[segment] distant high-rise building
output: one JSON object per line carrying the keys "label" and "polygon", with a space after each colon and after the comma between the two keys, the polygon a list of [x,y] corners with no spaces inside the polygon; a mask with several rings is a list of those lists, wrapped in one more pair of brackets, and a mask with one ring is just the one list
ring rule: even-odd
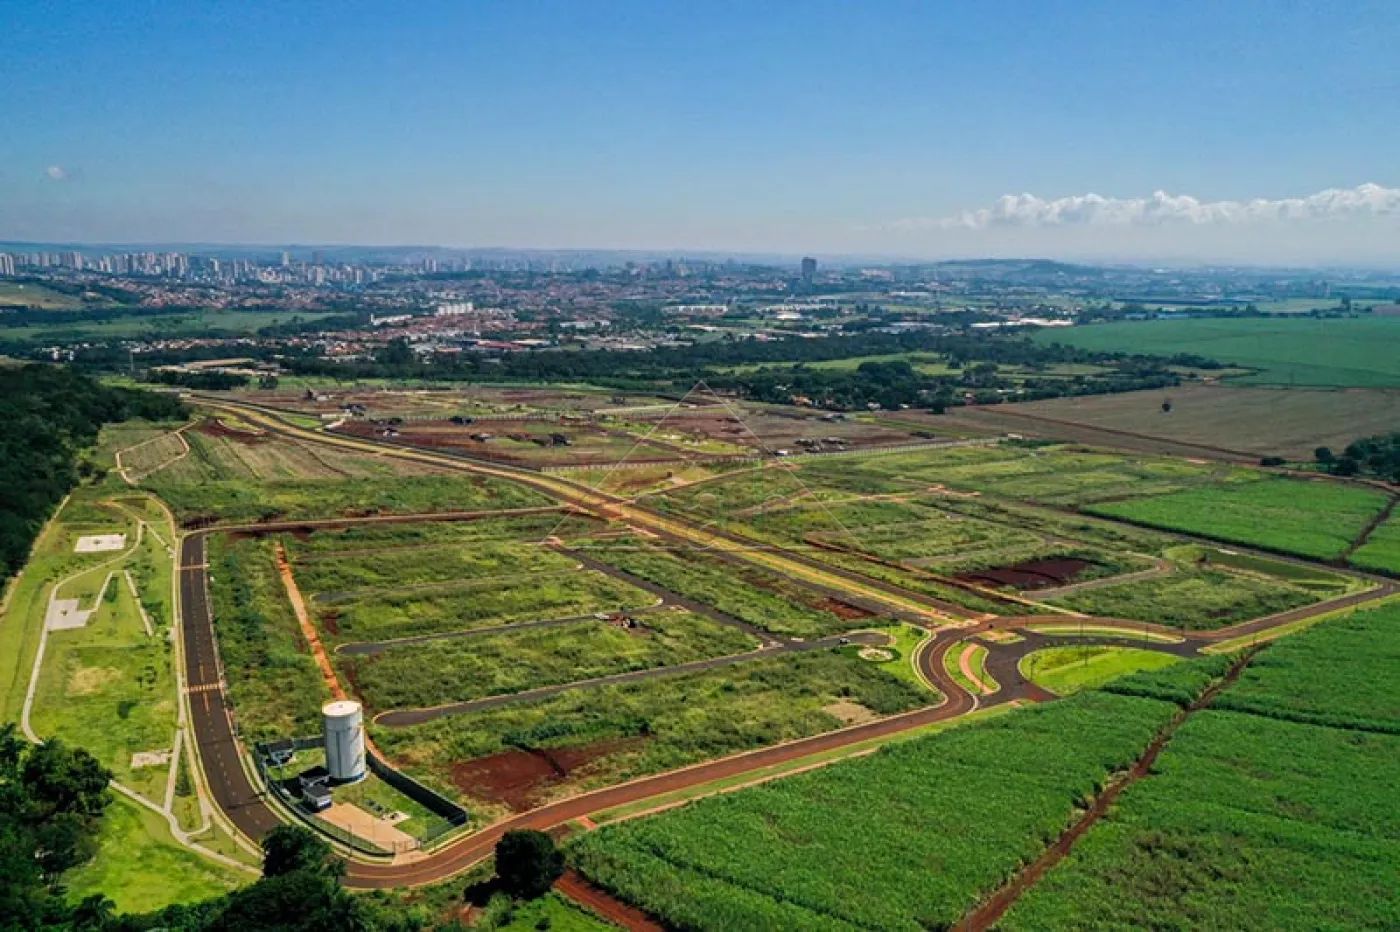
{"label": "distant high-rise building", "polygon": [[817,260],[811,257],[804,257],[801,261],[801,276],[804,282],[810,283],[814,279],[817,268]]}
{"label": "distant high-rise building", "polygon": [[13,257],[7,253],[0,253],[0,276],[15,276],[15,265]]}
{"label": "distant high-rise building", "polygon": [[289,252],[283,251],[281,254],[281,268],[290,268],[291,260]]}

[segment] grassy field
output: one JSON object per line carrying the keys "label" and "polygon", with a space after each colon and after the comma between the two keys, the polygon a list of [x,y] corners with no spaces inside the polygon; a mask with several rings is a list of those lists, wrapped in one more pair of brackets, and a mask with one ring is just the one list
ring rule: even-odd
{"label": "grassy field", "polygon": [[[0,281],[0,308],[34,308],[44,310],[74,310],[84,307],[83,301],[78,297],[37,284]],[[0,329],[0,337],[5,332]]]}
{"label": "grassy field", "polygon": [[1086,689],[1096,688],[1118,677],[1144,670],[1160,669],[1177,662],[1178,658],[1162,652],[1130,648],[1073,646],[1035,651],[1021,660],[1020,671],[1026,679],[1058,695],[1065,696]]}
{"label": "grassy field", "polygon": [[166,500],[183,523],[241,522],[372,514],[386,512],[425,512],[537,506],[552,504],[546,496],[514,483],[441,471],[392,458],[325,450],[315,446],[241,430],[220,421],[207,421],[184,434],[191,447],[190,455],[150,475],[142,484]]}
{"label": "grassy field", "polygon": [[[1311,461],[1318,445],[1340,450],[1359,437],[1385,433],[1400,423],[1400,392],[1388,390],[1293,390],[1209,384],[1184,384],[1172,389],[1053,399],[1006,407],[1012,412],[1248,453],[1259,456],[1276,455],[1299,461]],[[1161,406],[1165,399],[1172,403],[1172,411],[1164,413]]]}
{"label": "grassy field", "polygon": [[378,654],[360,657],[337,655],[336,662],[372,710],[431,706],[645,669],[746,652],[759,646],[755,639],[740,630],[682,610],[667,609],[636,615],[639,628],[626,628],[598,619],[564,627],[528,630],[403,645]]}
{"label": "grassy field", "polygon": [[1212,569],[1177,569],[1171,575],[1084,590],[1048,601],[1089,615],[1145,621],[1192,630],[1209,630],[1306,605],[1318,600],[1318,595],[1278,579]]}
{"label": "grassy field", "polygon": [[710,606],[769,632],[805,638],[819,637],[858,627],[867,622],[868,615],[857,612],[844,617],[821,597],[790,580],[749,564],[731,563],[705,552],[689,550],[668,550],[633,542],[612,546],[586,546],[590,556]]}
{"label": "grassy field", "polygon": [[1205,487],[1167,495],[1131,499],[1088,506],[1087,510],[1093,513],[1292,554],[1331,560],[1342,555],[1366,526],[1383,508],[1388,497],[1382,492],[1318,481],[1302,481],[1274,478],[1223,486]]}
{"label": "grassy field", "polygon": [[117,795],[104,815],[98,838],[98,852],[93,860],[64,874],[63,880],[72,901],[99,893],[114,901],[119,912],[130,913],[154,911],[168,905],[212,898],[255,880],[257,876],[220,865],[180,846],[170,835],[167,823],[154,813]]}
{"label": "grassy field", "polygon": [[319,733],[320,708],[330,695],[305,643],[278,571],[271,540],[231,540],[222,535],[212,535],[207,540],[212,611],[231,698],[245,739],[253,742]]}
{"label": "grassy field", "polygon": [[488,627],[506,623],[619,611],[656,604],[655,596],[595,571],[569,571],[501,579],[487,578],[454,582],[422,589],[382,590],[341,600],[317,599],[312,607],[328,644],[383,640]]}
{"label": "grassy field", "polygon": [[1357,567],[1400,575],[1400,509],[1397,509],[1387,520],[1373,531],[1364,544],[1350,556],[1349,561]]}
{"label": "grassy field", "polygon": [[1175,704],[1091,692],[1069,700],[888,747],[868,757],[691,804],[647,819],[608,826],[570,841],[570,858],[585,875],[677,927],[700,929],[801,928],[815,930],[948,928],[1024,859],[1032,856],[1074,816],[1077,802],[1091,796],[1113,771],[1133,760],[1176,711]]}
{"label": "grassy field", "polygon": [[[574,751],[592,759],[586,767],[540,787],[536,801],[831,730],[845,723],[834,711],[856,704],[876,714],[887,715],[927,705],[938,697],[855,655],[833,650],[774,656],[713,670],[561,694],[547,699],[450,717],[407,728],[370,727],[375,743],[396,762],[442,788],[454,786],[454,772],[465,763],[514,748]],[[493,804],[478,781],[463,778],[456,789],[490,812]]]}
{"label": "grassy field", "polygon": [[1185,352],[1260,371],[1236,380],[1248,384],[1375,388],[1400,387],[1400,318],[1304,319],[1226,318],[1108,323],[1038,333],[1032,338],[1041,343],[1060,343],[1090,350],[1169,355]]}
{"label": "grassy field", "polygon": [[568,557],[530,542],[479,540],[468,542],[395,550],[386,548],[352,554],[308,555],[296,561],[296,574],[300,586],[307,592],[343,594],[360,590],[404,589],[438,583],[483,579],[509,579],[573,571],[578,565]]}
{"label": "grassy field", "polygon": [[[158,802],[165,787],[168,765],[133,768],[133,753],[171,749],[176,727],[177,695],[172,646],[162,628],[154,638],[146,635],[137,606],[122,577],[113,577],[86,628],[51,633],[37,690],[32,722],[39,735],[59,737],[94,754],[123,783]],[[151,594],[169,604],[169,564],[161,575],[165,589]],[[62,591],[68,596],[83,584],[81,580]],[[96,570],[96,577],[105,578],[105,570]]]}
{"label": "grassy field", "polygon": [[188,312],[133,315],[104,320],[77,320],[69,322],[0,328],[0,339],[37,342],[63,342],[145,338],[166,339],[224,333],[234,335],[252,334],[265,327],[303,321],[315,321],[331,315],[325,313],[251,310],[226,310],[208,309]]}
{"label": "grassy field", "polygon": [[379,554],[391,555],[450,547],[472,547],[502,543],[535,543],[552,533],[567,537],[583,527],[595,531],[602,526],[599,522],[576,516],[563,521],[560,513],[552,512],[533,515],[491,517],[468,521],[437,521],[427,517],[423,521],[389,524],[364,524],[341,528],[318,529],[312,535],[301,537],[284,536],[283,542],[294,563],[303,564],[322,559],[338,559],[344,557],[371,558]]}
{"label": "grassy field", "polygon": [[1400,919],[1400,823],[1391,799],[1400,775],[1400,713],[1393,676],[1400,649],[1400,610],[1390,607],[1327,623],[1268,647],[1211,708],[1191,718],[1170,741],[1149,777],[1128,790],[1113,809],[1000,923],[1006,929],[1082,928],[1392,928]]}

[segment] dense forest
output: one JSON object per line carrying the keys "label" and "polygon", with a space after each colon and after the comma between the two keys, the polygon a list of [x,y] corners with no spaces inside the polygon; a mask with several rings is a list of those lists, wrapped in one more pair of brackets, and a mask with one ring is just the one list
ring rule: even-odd
{"label": "dense forest", "polygon": [[32,541],[57,503],[79,481],[81,469],[76,464],[78,450],[95,442],[101,425],[139,417],[155,421],[186,416],[184,405],[174,396],[102,385],[89,377],[58,366],[32,365],[0,369],[0,497],[0,581],[12,575],[25,563]]}

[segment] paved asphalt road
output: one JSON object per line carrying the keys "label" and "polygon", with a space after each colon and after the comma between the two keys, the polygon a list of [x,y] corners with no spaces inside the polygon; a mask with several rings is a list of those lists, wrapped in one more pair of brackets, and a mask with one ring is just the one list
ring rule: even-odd
{"label": "paved asphalt road", "polygon": [[256,841],[282,822],[266,804],[244,771],[226,705],[227,699],[221,680],[207,587],[205,536],[200,533],[185,538],[181,547],[180,573],[181,618],[187,688],[198,755],[215,801],[240,831]]}
{"label": "paved asphalt road", "polygon": [[[944,694],[942,704],[784,744],[692,766],[565,799],[488,826],[418,861],[395,863],[349,862],[346,884],[363,889],[427,884],[454,875],[490,855],[502,833],[515,828],[549,828],[606,808],[629,804],[856,743],[955,718],[976,708],[979,702],[957,685],[945,669],[945,655],[968,635],[994,624],[987,622],[969,628],[943,633],[919,655],[921,673]],[[181,553],[180,587],[187,676],[191,692],[191,709],[202,765],[216,801],[243,833],[258,840],[280,821],[251,784],[240,763],[217,669],[216,650],[207,595],[203,534],[186,538]],[[1002,691],[981,701],[982,706],[1014,700],[1047,698],[1042,691],[1010,675]],[[997,666],[1017,660],[1032,646],[1029,641],[1002,652],[992,645]],[[1284,623],[1281,615],[1243,626],[1252,631]],[[1176,652],[1181,645],[1141,645]],[[1372,593],[1342,601],[1359,603],[1377,595]],[[1060,637],[1054,644],[1075,644],[1076,638]]]}

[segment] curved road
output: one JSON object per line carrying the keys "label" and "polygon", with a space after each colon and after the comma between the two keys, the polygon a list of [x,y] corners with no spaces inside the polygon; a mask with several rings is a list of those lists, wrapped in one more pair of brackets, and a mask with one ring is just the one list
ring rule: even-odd
{"label": "curved road", "polygon": [[[968,627],[939,631],[921,646],[916,659],[921,674],[943,694],[938,705],[589,792],[501,820],[432,853],[394,863],[353,860],[347,864],[346,882],[352,887],[375,888],[422,885],[451,877],[492,854],[495,843],[505,831],[520,828],[548,829],[600,810],[632,803],[961,716],[976,708],[980,700],[962,689],[945,669],[946,654],[968,637],[983,630],[1016,628],[1029,618],[997,618]],[[188,535],[181,546],[180,592],[186,668],[199,757],[216,802],[241,831],[256,841],[281,822],[245,772],[227,709],[207,593],[204,532]],[[669,516],[663,516],[558,479],[434,454],[408,457],[499,476],[530,485],[578,507],[638,523],[661,534],[714,544],[720,552],[739,557],[735,544],[752,551],[752,546]],[[1177,653],[1193,653],[1205,642],[1261,631],[1300,618],[1394,593],[1396,586],[1388,583],[1378,590],[1200,635],[1188,634],[1186,643],[1172,644],[1096,635],[1082,639],[1071,636],[1052,637],[1025,632],[1020,643],[990,646],[989,667],[1017,662],[1043,640],[1050,644],[1099,643],[1137,646]],[[1045,691],[1005,673],[1001,690],[981,704],[1045,700]],[[264,417],[256,419],[265,428],[295,437],[339,445],[364,447],[365,441],[332,440]],[[245,530],[273,530],[382,521],[422,520],[422,515],[252,526]],[[769,567],[809,568],[784,550],[753,561]],[[896,594],[861,578],[861,589],[883,602]],[[827,579],[844,576],[823,564],[811,568]],[[902,590],[896,597],[904,609],[912,602]],[[250,409],[218,402],[246,413]],[[938,621],[935,611],[925,624]],[[1072,620],[1056,615],[1059,624]]]}

